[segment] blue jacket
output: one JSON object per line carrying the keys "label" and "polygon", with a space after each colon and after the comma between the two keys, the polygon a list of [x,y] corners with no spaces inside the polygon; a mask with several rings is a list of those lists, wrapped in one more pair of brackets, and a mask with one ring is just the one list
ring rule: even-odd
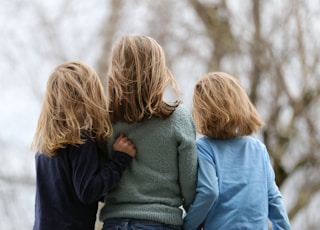
{"label": "blue jacket", "polygon": [[119,181],[122,173],[126,166],[130,163],[132,158],[128,155],[120,152],[115,152],[113,156],[110,160],[103,168],[99,169],[99,155],[96,143],[88,139],[85,144],[77,146],[70,145],[63,149],[58,150],[57,156],[49,157],[44,154],[37,153],[35,157],[36,163],[36,184],[35,219],[33,230],[72,230],[93,230],[96,218],[98,204],[98,200],[115,186]]}
{"label": "blue jacket", "polygon": [[227,140],[213,139],[202,137],[197,141],[199,168],[197,190],[197,195],[184,220],[184,230],[191,230],[196,229],[200,224],[204,222],[204,229],[226,230],[241,229],[251,229],[268,230],[268,218],[272,223],[273,229],[281,229],[285,230],[290,229],[290,225],[280,192],[275,182],[275,175],[265,145],[258,140],[247,136]]}

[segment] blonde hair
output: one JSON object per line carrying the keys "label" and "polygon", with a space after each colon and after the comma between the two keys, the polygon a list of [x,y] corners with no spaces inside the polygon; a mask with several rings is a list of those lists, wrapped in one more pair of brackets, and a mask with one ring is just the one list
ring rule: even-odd
{"label": "blonde hair", "polygon": [[113,122],[120,121],[131,123],[140,121],[146,117],[150,117],[155,116],[164,119],[171,115],[180,102],[176,101],[172,106],[162,100],[164,91],[169,83],[176,93],[179,92],[177,84],[166,65],[165,56],[162,47],[153,39],[147,36],[141,35],[130,35],[124,37],[114,45],[112,50],[107,79],[108,85],[108,91],[110,114]]}
{"label": "blonde hair", "polygon": [[98,76],[92,68],[84,63],[77,61],[70,61],[57,66],[48,79],[47,86],[37,126],[31,148],[38,152],[43,153],[49,156],[54,156],[58,149],[66,147],[66,145],[74,145],[83,144],[87,136],[101,142],[111,135],[112,129],[107,107],[107,103],[102,85]]}
{"label": "blonde hair", "polygon": [[194,89],[192,114],[198,131],[199,133],[212,138],[218,138],[227,139],[251,134],[259,129],[262,125],[262,121],[256,109],[248,97],[245,91],[238,81],[234,77],[222,72],[214,72],[206,75],[197,82]]}

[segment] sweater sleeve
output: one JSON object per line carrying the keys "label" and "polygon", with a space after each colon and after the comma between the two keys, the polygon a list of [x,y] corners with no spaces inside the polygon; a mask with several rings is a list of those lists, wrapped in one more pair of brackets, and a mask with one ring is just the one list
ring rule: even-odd
{"label": "sweater sleeve", "polygon": [[183,198],[183,208],[187,211],[193,200],[195,196],[197,177],[197,164],[196,141],[196,136],[195,127],[192,119],[190,114],[186,110],[182,110],[184,111],[179,118],[179,121],[177,121],[177,125],[179,126],[178,131],[178,135],[179,141],[178,139],[179,169],[179,179],[181,191]]}
{"label": "sweater sleeve", "polygon": [[272,223],[272,229],[275,230],[290,230],[290,225],[287,213],[284,205],[283,202],[281,194],[276,184],[275,179],[275,175],[272,167],[270,161],[269,156],[267,152],[267,150],[265,150],[267,157],[267,163],[266,161],[267,167],[267,176],[268,190],[268,194],[269,210],[268,217]]}
{"label": "sweater sleeve", "polygon": [[72,176],[73,184],[75,191],[78,197],[83,203],[90,204],[97,201],[104,195],[114,187],[119,182],[123,172],[128,164],[132,161],[132,157],[124,153],[120,152],[115,152],[109,161],[99,170],[99,155],[96,143],[89,139],[85,144],[77,147],[76,148],[74,159],[72,162],[72,166],[73,172]]}

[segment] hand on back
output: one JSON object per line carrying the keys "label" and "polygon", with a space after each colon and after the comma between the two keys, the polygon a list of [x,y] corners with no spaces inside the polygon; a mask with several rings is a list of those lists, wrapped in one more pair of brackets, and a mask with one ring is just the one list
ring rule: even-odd
{"label": "hand on back", "polygon": [[120,134],[120,135],[116,140],[113,145],[113,149],[116,151],[120,151],[125,153],[133,157],[136,155],[136,150],[134,145],[124,134]]}

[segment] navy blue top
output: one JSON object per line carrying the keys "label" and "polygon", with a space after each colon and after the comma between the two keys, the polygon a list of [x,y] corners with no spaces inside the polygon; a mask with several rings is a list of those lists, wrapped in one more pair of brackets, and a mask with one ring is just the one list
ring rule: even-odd
{"label": "navy blue top", "polygon": [[87,230],[94,229],[98,204],[99,199],[110,190],[118,183],[125,168],[131,161],[133,157],[121,152],[114,152],[112,157],[101,169],[99,159],[99,152],[96,143],[88,138],[85,144],[76,146],[70,145],[63,149],[58,150],[57,154],[52,157],[37,153],[35,157],[36,163],[36,184],[35,217],[34,230],[38,230],[42,229],[49,230],[64,230],[69,229],[80,230],[82,229]]}

